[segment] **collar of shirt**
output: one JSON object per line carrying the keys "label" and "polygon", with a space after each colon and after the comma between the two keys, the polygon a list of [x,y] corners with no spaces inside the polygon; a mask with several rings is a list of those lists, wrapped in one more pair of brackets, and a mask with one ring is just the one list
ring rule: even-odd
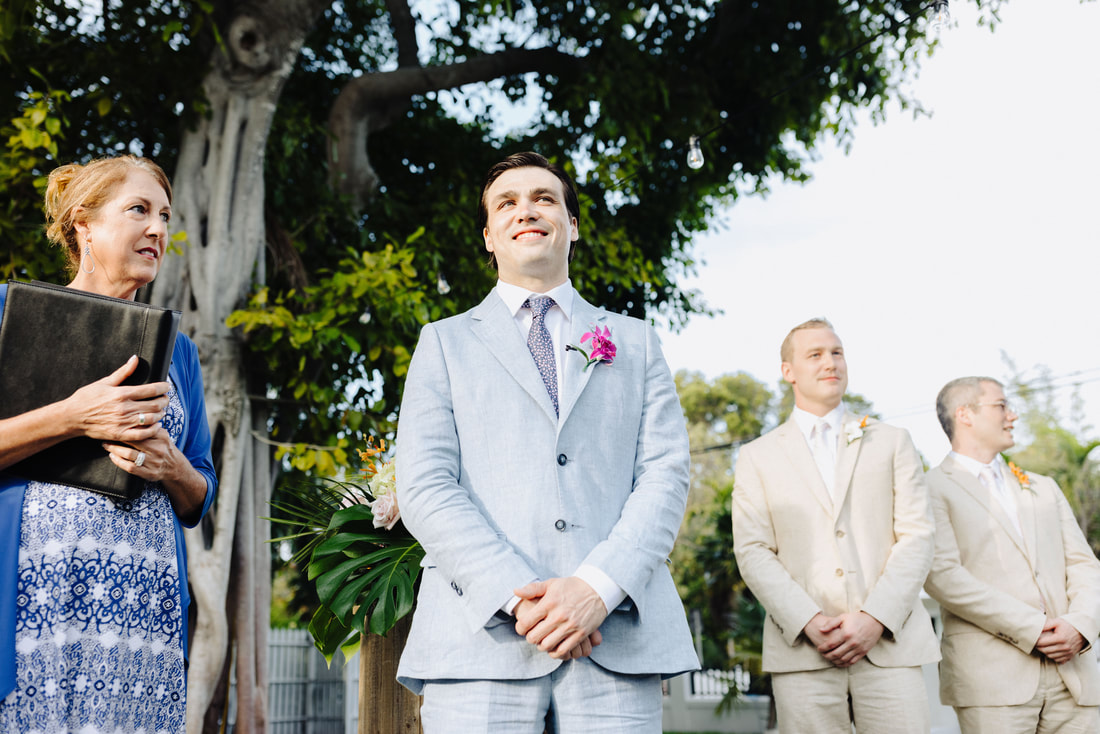
{"label": "collar of shirt", "polygon": [[840,434],[840,428],[844,412],[844,407],[842,403],[824,416],[817,416],[797,407],[793,408],[792,416],[808,444],[811,444],[812,431],[819,418],[824,418],[830,427],[834,438]]}
{"label": "collar of shirt", "polygon": [[522,308],[524,303],[529,297],[545,295],[551,297],[563,315],[566,322],[571,321],[574,292],[569,279],[560,285],[544,293],[537,293],[522,287],[507,283],[498,279],[496,286],[497,293],[505,303],[513,317],[520,322],[525,322],[523,330],[525,338],[532,318],[530,310]]}
{"label": "collar of shirt", "polygon": [[952,450],[949,455],[951,456],[961,465],[976,478],[978,478],[982,469],[988,466],[993,469],[995,474],[999,477],[1003,477],[1003,471],[1004,463],[1000,455],[996,456],[993,461],[988,464],[984,464],[973,458],[959,453]]}

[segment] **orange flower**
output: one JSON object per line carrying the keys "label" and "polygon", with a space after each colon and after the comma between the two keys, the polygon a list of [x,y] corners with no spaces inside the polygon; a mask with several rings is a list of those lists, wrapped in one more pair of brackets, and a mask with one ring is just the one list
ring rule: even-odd
{"label": "orange flower", "polygon": [[869,414],[864,415],[859,424],[860,429],[866,428],[868,424]]}
{"label": "orange flower", "polygon": [[1008,462],[1008,467],[1015,477],[1020,485],[1022,489],[1030,489],[1030,479],[1025,471],[1021,470],[1014,462]]}
{"label": "orange flower", "polygon": [[372,477],[378,472],[378,468],[372,458],[382,453],[387,449],[384,440],[379,439],[379,445],[375,447],[373,436],[369,436],[367,440],[367,445],[366,449],[358,451],[360,459],[367,462],[366,467],[362,470],[368,477]]}

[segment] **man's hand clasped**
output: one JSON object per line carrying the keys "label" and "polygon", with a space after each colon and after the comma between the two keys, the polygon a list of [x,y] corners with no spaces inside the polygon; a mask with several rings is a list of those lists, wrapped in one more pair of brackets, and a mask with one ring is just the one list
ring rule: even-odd
{"label": "man's hand clasped", "polygon": [[825,658],[836,667],[843,668],[849,667],[865,657],[870,649],[878,642],[884,631],[883,625],[870,615],[863,611],[855,613],[846,613],[833,617],[827,617],[821,613],[816,614],[805,627],[803,632]]}
{"label": "man's hand clasped", "polygon": [[1057,664],[1063,664],[1068,662],[1084,648],[1086,641],[1079,631],[1063,618],[1048,618],[1035,646],[1036,650]]}
{"label": "man's hand clasped", "polygon": [[556,659],[563,660],[587,657],[602,641],[602,636],[598,628],[607,616],[607,610],[599,594],[586,582],[576,577],[566,577],[533,582],[513,592],[522,599],[515,608],[516,631],[529,642]]}

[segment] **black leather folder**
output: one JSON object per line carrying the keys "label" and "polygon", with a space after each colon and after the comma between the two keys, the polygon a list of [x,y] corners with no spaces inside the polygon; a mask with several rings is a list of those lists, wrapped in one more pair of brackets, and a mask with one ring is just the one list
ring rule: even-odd
{"label": "black leather folder", "polygon": [[[9,281],[0,334],[0,418],[8,418],[65,399],[82,386],[101,379],[118,369],[133,355],[139,356],[139,364],[124,385],[134,385],[166,380],[180,320],[180,312],[40,282],[13,281]],[[142,493],[145,481],[114,466],[100,441],[79,437],[61,442],[7,468],[4,473],[29,479],[71,485],[104,494],[119,500],[132,500]]]}

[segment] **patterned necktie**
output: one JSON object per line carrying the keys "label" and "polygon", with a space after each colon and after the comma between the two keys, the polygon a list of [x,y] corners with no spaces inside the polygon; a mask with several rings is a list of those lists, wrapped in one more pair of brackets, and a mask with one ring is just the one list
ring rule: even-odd
{"label": "patterned necktie", "polygon": [[556,363],[553,343],[544,322],[545,313],[556,304],[551,297],[542,296],[528,299],[524,302],[523,307],[531,309],[533,318],[528,336],[527,344],[542,377],[543,381],[553,405],[556,416],[559,408],[556,369]]}

